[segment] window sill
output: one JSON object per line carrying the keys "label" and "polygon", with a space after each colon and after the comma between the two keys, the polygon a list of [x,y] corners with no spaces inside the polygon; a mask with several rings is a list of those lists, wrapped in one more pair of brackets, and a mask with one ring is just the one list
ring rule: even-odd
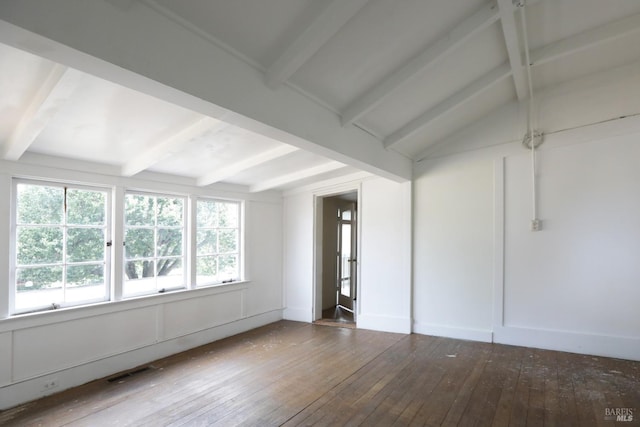
{"label": "window sill", "polygon": [[48,324],[69,321],[147,307],[219,294],[242,291],[248,288],[251,282],[246,280],[227,283],[222,283],[203,286],[193,289],[178,289],[161,293],[131,297],[117,301],[108,301],[91,304],[14,315],[0,320],[0,333],[10,331],[35,327]]}

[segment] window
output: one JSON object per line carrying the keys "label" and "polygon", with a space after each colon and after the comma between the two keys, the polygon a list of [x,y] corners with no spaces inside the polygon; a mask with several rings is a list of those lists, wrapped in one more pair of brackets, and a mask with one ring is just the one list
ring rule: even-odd
{"label": "window", "polygon": [[[112,196],[117,189],[22,179],[13,180],[10,252],[11,256],[9,309],[12,314],[19,314],[146,295],[173,290],[234,282],[242,279],[242,202],[209,199],[190,199],[186,196],[127,191],[120,203],[114,204],[118,212],[112,213]],[[117,269],[122,272],[113,277],[112,253],[118,253]],[[123,219],[123,227],[112,228],[112,214]],[[193,222],[187,220],[192,206]],[[111,241],[119,244],[117,252]]]}
{"label": "window", "polygon": [[123,291],[125,296],[139,295],[160,292],[171,289],[184,288],[186,283],[184,246],[185,226],[185,198],[181,197],[136,193],[126,193],[125,198],[125,250]]}
{"label": "window", "polygon": [[240,203],[234,202],[201,199],[197,200],[197,234],[196,243],[197,247],[196,276],[197,286],[235,281],[240,279]]}
{"label": "window", "polygon": [[109,194],[108,190],[76,186],[67,186],[50,183],[40,183],[15,180],[14,185],[15,204],[14,219],[14,263],[11,271],[15,290],[13,297],[13,312],[17,313],[107,300],[109,296],[108,258],[107,243],[109,228]]}

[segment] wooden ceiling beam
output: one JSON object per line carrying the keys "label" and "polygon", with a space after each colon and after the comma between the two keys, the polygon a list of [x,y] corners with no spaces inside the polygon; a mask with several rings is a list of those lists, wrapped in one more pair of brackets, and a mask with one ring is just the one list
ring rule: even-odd
{"label": "wooden ceiling beam", "polygon": [[511,0],[497,0],[499,9],[502,29],[511,69],[511,74],[513,79],[518,100],[522,100],[528,97],[528,91],[525,72],[523,65],[522,53],[520,47],[520,39],[518,35],[514,13],[514,8]]}
{"label": "wooden ceiling beam", "polygon": [[162,134],[155,137],[152,146],[132,157],[131,159],[121,166],[121,176],[132,176],[146,169],[172,155],[184,149],[185,144],[208,131],[218,128],[226,127],[228,124],[219,120],[197,115],[198,117],[183,125],[166,130]]}
{"label": "wooden ceiling beam", "polygon": [[289,145],[281,145],[281,146],[268,150],[218,169],[202,176],[197,179],[197,186],[206,186],[223,180],[238,174],[244,171],[284,156],[298,150],[297,148]]}
{"label": "wooden ceiling beam", "polygon": [[532,66],[537,66],[560,59],[565,57],[618,39],[634,32],[640,31],[640,14],[636,14],[580,33],[555,42],[532,51],[530,57]]}
{"label": "wooden ceiling beam", "polygon": [[501,17],[496,3],[490,3],[475,13],[453,29],[446,35],[432,44],[418,55],[400,67],[380,81],[370,90],[350,104],[342,113],[342,125],[346,126],[356,121],[377,106],[386,98],[402,86],[410,81],[417,75],[440,61],[447,55],[476,35],[496,22]]}
{"label": "wooden ceiling beam", "polygon": [[272,88],[276,88],[288,79],[332,37],[366,4],[368,0],[333,0],[315,21],[290,44],[274,62],[265,73],[265,79],[268,86]]}
{"label": "wooden ceiling beam", "polygon": [[411,121],[398,130],[387,137],[384,142],[385,148],[390,148],[409,138],[421,130],[440,117],[451,112],[460,106],[488,90],[503,80],[511,75],[511,68],[509,64],[505,63],[491,71],[448,98]]}
{"label": "wooden ceiling beam", "polygon": [[3,147],[2,159],[17,161],[27,150],[31,144],[35,141],[51,120],[68,100],[76,88],[80,73],[59,64],[54,64],[48,74],[23,112],[14,130]]}
{"label": "wooden ceiling beam", "polygon": [[261,182],[261,183],[250,186],[250,192],[258,192],[268,190],[307,178],[308,178],[345,167],[346,166],[342,163],[334,161],[330,161],[313,167],[302,169],[298,171],[286,174]]}

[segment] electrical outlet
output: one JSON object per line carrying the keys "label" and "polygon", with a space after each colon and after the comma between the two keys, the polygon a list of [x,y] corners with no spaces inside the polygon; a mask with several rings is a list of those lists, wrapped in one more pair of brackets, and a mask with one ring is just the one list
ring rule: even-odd
{"label": "electrical outlet", "polygon": [[49,391],[58,387],[58,380],[56,379],[52,379],[47,381],[43,384],[43,386],[42,390],[45,392]]}

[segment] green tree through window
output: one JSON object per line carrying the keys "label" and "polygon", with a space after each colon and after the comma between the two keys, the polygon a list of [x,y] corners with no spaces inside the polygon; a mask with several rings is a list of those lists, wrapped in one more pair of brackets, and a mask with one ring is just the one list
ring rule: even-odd
{"label": "green tree through window", "polygon": [[158,195],[129,193],[125,198],[125,255],[124,272],[126,277],[124,287],[125,294],[137,294],[157,292],[163,289],[185,287],[184,260],[184,221],[185,199],[181,197],[162,196]]}
{"label": "green tree through window", "polygon": [[60,306],[107,299],[108,287],[106,275],[106,245],[108,193],[104,190],[25,182],[17,182],[16,187],[16,232],[15,283],[16,288],[15,305],[16,311],[26,311],[53,305]]}
{"label": "green tree through window", "polygon": [[236,202],[231,202],[201,199],[197,203],[197,285],[203,285],[238,280],[240,276],[240,204]]}

